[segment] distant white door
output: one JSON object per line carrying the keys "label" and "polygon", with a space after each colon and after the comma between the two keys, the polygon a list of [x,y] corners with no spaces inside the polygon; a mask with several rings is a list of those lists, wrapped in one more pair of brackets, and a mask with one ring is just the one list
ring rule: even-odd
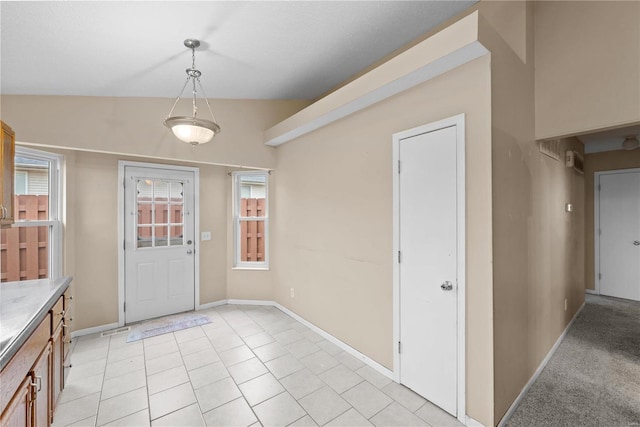
{"label": "distant white door", "polygon": [[458,268],[458,202],[456,125],[401,139],[399,145],[400,174],[399,179],[399,199],[400,297],[400,382],[451,414],[457,417],[457,358],[458,320],[457,316]]}
{"label": "distant white door", "polygon": [[125,322],[129,323],[193,309],[195,305],[194,187],[194,173],[189,171],[125,166],[125,187],[124,220],[125,242]]}
{"label": "distant white door", "polygon": [[600,294],[610,296],[635,300],[640,300],[640,169],[599,174],[599,252],[599,274]]}

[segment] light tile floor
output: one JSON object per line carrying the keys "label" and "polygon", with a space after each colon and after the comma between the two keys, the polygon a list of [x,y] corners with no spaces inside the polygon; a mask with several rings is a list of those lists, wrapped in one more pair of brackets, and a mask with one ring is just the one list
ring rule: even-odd
{"label": "light tile floor", "polygon": [[55,414],[54,426],[225,426],[370,426],[461,426],[458,421],[418,395],[389,379],[274,307],[226,305],[197,313],[210,316],[212,323],[127,344],[127,333],[103,337],[96,335],[82,337],[76,340],[71,357],[72,368]]}

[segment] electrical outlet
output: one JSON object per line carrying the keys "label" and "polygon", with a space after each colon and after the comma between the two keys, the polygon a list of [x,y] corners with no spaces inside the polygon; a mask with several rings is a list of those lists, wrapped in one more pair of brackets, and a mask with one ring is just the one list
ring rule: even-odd
{"label": "electrical outlet", "polygon": [[565,299],[564,304],[564,310],[567,311],[568,305],[568,301],[569,300]]}
{"label": "electrical outlet", "polygon": [[291,298],[294,298],[295,297],[294,288],[290,288],[290,292]]}

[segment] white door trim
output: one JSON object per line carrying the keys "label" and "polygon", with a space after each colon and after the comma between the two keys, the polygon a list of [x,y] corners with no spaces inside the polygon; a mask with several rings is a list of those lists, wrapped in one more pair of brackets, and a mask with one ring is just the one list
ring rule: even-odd
{"label": "white door trim", "polygon": [[604,175],[640,172],[640,168],[632,168],[628,169],[624,169],[603,171],[594,172],[594,254],[594,292],[590,292],[586,289],[587,293],[594,293],[600,296],[600,281],[599,277],[600,271],[600,232],[599,234],[600,226],[600,192],[599,188],[600,184],[600,177]]}
{"label": "white door trim", "polygon": [[466,256],[466,240],[465,236],[466,222],[465,196],[466,192],[465,177],[465,115],[461,114],[429,124],[393,134],[393,235],[393,338],[393,372],[395,381],[400,382],[400,357],[397,344],[400,340],[400,312],[399,308],[400,294],[400,271],[398,259],[400,230],[399,225],[400,216],[399,205],[399,177],[398,168],[400,144],[400,140],[413,136],[453,126],[456,126],[457,160],[457,207],[458,211],[457,232],[458,245],[457,262],[458,287],[457,302],[457,418],[461,423],[466,424],[466,346],[466,291],[466,275],[465,270]]}
{"label": "white door trim", "polygon": [[118,279],[118,326],[124,326],[125,322],[124,301],[125,303],[125,260],[124,241],[125,237],[124,220],[125,210],[124,201],[125,194],[124,190],[125,172],[125,167],[139,167],[157,169],[192,172],[194,176],[194,248],[195,252],[194,267],[194,306],[197,310],[200,304],[199,288],[200,288],[199,272],[200,252],[199,244],[200,240],[199,225],[199,168],[195,167],[178,166],[162,164],[138,162],[118,160],[118,196],[117,205],[118,213]]}

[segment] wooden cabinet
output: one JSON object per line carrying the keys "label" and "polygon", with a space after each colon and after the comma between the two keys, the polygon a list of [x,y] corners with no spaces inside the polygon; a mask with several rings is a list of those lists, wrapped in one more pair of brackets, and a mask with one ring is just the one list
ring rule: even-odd
{"label": "wooden cabinet", "polygon": [[0,427],[35,427],[50,426],[53,421],[56,406],[65,383],[65,375],[69,370],[69,345],[71,341],[68,323],[71,319],[70,315],[72,298],[68,289],[56,302],[31,335],[0,373],[0,400],[1,408]]}
{"label": "wooden cabinet", "polygon": [[0,186],[0,226],[4,227],[13,224],[14,220],[14,179],[15,135],[12,129],[2,121],[0,121],[2,129],[1,135],[0,160],[0,174],[2,177],[2,183]]}
{"label": "wooden cabinet", "polygon": [[50,383],[51,355],[51,346],[49,342],[37,360],[30,374],[32,378],[33,414],[33,426],[41,427],[42,426],[49,426],[51,417],[50,411],[51,393]]}
{"label": "wooden cabinet", "polygon": [[63,332],[62,324],[59,324],[51,340],[52,344],[51,349],[51,391],[50,414],[51,422],[54,422],[54,412],[61,393],[64,387],[64,379],[63,356],[64,353]]}
{"label": "wooden cabinet", "polygon": [[51,343],[52,347],[51,362],[51,393],[50,412],[51,422],[53,422],[55,409],[61,392],[64,388],[66,380],[66,375],[69,371],[70,366],[69,359],[69,348],[71,342],[69,328],[69,323],[72,319],[71,314],[71,304],[72,298],[67,290],[54,306],[50,313],[52,322],[51,327],[52,332]]}
{"label": "wooden cabinet", "polygon": [[73,297],[69,288],[64,295],[64,308],[65,314],[62,326],[63,351],[62,355],[63,367],[63,388],[69,373],[72,366],[70,360],[70,350],[72,341],[71,336],[71,326],[73,319]]}
{"label": "wooden cabinet", "polygon": [[[44,399],[49,400],[49,387],[50,339],[51,335],[50,326],[50,313],[45,317],[27,340],[0,373],[0,401],[2,409],[2,415],[0,421],[0,426],[23,426],[14,421],[22,419],[20,402],[24,402],[28,412],[26,416],[28,426],[48,426],[49,415],[47,412],[47,422],[39,424],[34,423],[42,418],[36,417],[36,413],[40,415],[39,409],[48,411],[49,404],[40,403],[36,409],[36,399]],[[25,392],[23,388],[25,380],[29,385],[28,397],[21,396]],[[43,389],[44,386],[45,391],[38,394],[37,388]]]}
{"label": "wooden cabinet", "polygon": [[32,424],[32,395],[31,376],[27,376],[23,381],[7,407],[4,411],[1,418],[0,423],[3,427],[6,426],[25,426],[30,427]]}

